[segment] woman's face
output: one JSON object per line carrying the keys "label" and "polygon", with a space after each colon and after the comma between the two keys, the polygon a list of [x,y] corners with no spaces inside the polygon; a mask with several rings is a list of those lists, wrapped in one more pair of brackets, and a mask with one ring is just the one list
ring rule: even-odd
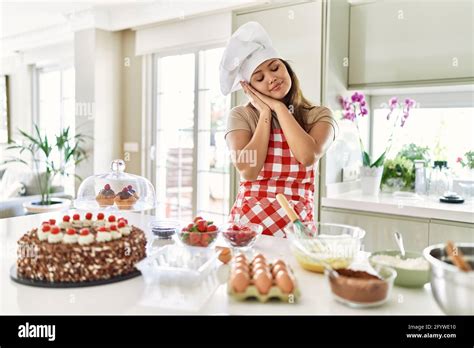
{"label": "woman's face", "polygon": [[290,76],[283,62],[278,59],[269,59],[262,63],[256,68],[251,77],[249,82],[257,91],[274,99],[281,100],[285,97],[290,90],[292,84]]}

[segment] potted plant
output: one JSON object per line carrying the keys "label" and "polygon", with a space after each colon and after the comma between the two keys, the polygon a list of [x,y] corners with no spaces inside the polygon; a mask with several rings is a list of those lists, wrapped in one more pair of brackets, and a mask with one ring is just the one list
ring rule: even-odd
{"label": "potted plant", "polygon": [[[65,203],[63,199],[56,198],[52,199],[51,194],[51,190],[53,179],[58,175],[67,176],[71,175],[70,170],[71,166],[78,164],[87,158],[87,152],[80,146],[85,140],[86,136],[82,134],[76,134],[73,138],[69,133],[69,127],[60,131],[59,135],[55,136],[55,141],[51,141],[45,134],[43,137],[37,125],[34,125],[34,130],[33,134],[29,134],[24,131],[19,129],[22,138],[22,142],[11,141],[9,146],[5,149],[19,151],[19,155],[14,156],[2,162],[5,163],[22,163],[29,166],[28,162],[20,157],[24,152],[30,153],[32,157],[33,169],[41,195],[40,201],[36,202],[29,202],[30,205],[39,209],[36,211],[44,211],[55,210]],[[56,149],[61,154],[62,160],[60,164],[52,158]],[[81,178],[75,174],[72,174],[79,179]],[[67,204],[71,203],[66,199]]]}
{"label": "potted plant", "polygon": [[387,159],[384,164],[383,174],[381,180],[382,190],[385,192],[391,192],[403,190],[411,190],[414,183],[414,178],[412,174],[414,169],[413,163],[409,160],[401,156],[397,156],[393,159]]}
{"label": "potted plant", "polygon": [[[404,103],[400,103],[396,97],[393,97],[389,100],[388,105],[381,105],[388,108],[389,112],[386,118],[388,122],[392,117],[392,131],[387,143],[384,151],[374,161],[366,150],[362,140],[360,130],[358,124],[358,119],[368,115],[367,105],[364,94],[356,92],[349,98],[339,98],[343,109],[343,118],[355,123],[358,134],[362,157],[361,178],[362,195],[377,195],[380,190],[380,186],[385,159],[391,148],[395,132],[396,126],[403,127],[409,116],[410,109],[415,106],[415,101],[409,98],[405,99]],[[395,117],[391,115],[398,110]]]}

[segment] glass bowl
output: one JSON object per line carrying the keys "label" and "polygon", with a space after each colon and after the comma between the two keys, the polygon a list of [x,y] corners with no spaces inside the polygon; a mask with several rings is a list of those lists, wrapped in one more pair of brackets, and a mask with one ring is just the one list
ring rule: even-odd
{"label": "glass bowl", "polygon": [[212,221],[204,219],[200,217],[196,217],[191,223],[187,224],[182,224],[180,228],[176,231],[176,237],[183,245],[191,247],[204,248],[209,247],[214,244],[218,236],[219,232],[218,228]]}
{"label": "glass bowl", "polygon": [[177,238],[183,245],[191,247],[207,248],[213,245],[218,237],[219,231],[209,232],[192,232],[180,230],[176,234]]}
{"label": "glass bowl", "polygon": [[263,232],[263,228],[261,225],[252,223],[238,224],[240,223],[228,223],[220,228],[221,233],[224,238],[229,245],[234,248],[245,249],[250,249],[255,243],[258,238]]}
{"label": "glass bowl", "polygon": [[155,220],[151,222],[150,222],[149,226],[154,237],[155,237],[163,239],[167,239],[172,238],[172,236],[180,230],[180,228],[181,224],[177,221],[171,220]]}
{"label": "glass bowl", "polygon": [[[382,266],[375,266],[376,275],[381,279],[369,279],[352,276],[347,276],[347,274],[336,276],[327,270],[325,272],[334,299],[348,306],[356,308],[362,308],[379,306],[383,304],[389,299],[397,273],[393,268]],[[351,272],[355,270],[345,270]]]}
{"label": "glass bowl", "polygon": [[365,231],[359,227],[339,224],[311,222],[303,223],[306,232],[300,231],[292,222],[284,228],[290,242],[290,248],[294,256],[298,262],[304,269],[319,273],[324,273],[324,266],[318,261],[321,260],[329,264],[336,269],[348,267],[361,249],[362,240],[365,235]]}

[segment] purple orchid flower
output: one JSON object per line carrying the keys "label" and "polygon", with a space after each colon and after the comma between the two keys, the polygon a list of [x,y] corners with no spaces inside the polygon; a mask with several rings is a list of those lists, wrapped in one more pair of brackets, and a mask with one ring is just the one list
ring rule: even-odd
{"label": "purple orchid flower", "polygon": [[351,98],[352,102],[356,103],[357,102],[361,103],[360,102],[364,101],[365,98],[363,94],[356,92],[351,96]]}
{"label": "purple orchid flower", "polygon": [[408,109],[414,106],[415,106],[415,100],[408,98],[406,99],[405,100],[405,104]]}
{"label": "purple orchid flower", "polygon": [[396,97],[392,97],[389,101],[389,106],[392,111],[397,105],[398,103],[398,98]]}

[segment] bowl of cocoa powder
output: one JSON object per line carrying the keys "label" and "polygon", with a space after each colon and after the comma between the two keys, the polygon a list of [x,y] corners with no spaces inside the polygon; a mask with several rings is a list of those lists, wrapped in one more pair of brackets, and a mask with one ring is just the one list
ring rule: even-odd
{"label": "bowl of cocoa powder", "polygon": [[335,270],[336,274],[326,270],[325,274],[330,286],[333,296],[337,301],[349,306],[357,308],[373,307],[382,305],[389,299],[391,291],[393,287],[394,280],[397,275],[396,271],[392,268],[384,266],[378,266],[375,273],[370,273],[360,270],[354,270],[346,268]]}

